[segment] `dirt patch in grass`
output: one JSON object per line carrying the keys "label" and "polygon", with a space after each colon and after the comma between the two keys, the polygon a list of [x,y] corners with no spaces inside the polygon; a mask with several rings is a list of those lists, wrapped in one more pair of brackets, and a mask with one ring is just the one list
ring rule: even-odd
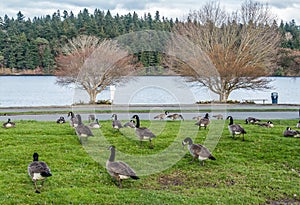
{"label": "dirt patch in grass", "polygon": [[269,200],[268,199],[267,204],[274,205],[300,205],[300,200],[294,199],[283,199],[279,200]]}
{"label": "dirt patch in grass", "polygon": [[158,177],[158,181],[162,188],[167,188],[171,186],[184,186],[185,184],[184,180],[185,181],[186,180],[185,177],[182,172],[178,171],[176,171],[168,175],[161,175]]}

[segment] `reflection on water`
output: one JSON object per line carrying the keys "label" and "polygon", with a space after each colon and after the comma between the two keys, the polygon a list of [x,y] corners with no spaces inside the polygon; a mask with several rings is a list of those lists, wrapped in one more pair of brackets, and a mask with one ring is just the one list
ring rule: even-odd
{"label": "reflection on water", "polygon": [[[197,101],[205,101],[218,100],[218,96],[207,89],[202,87],[195,83],[186,83],[182,77],[162,77],[148,76],[146,77],[136,77],[124,84],[120,84],[116,88],[114,103],[117,104],[191,104]],[[57,106],[72,105],[73,103],[88,102],[88,95],[82,90],[71,87],[61,87],[55,84],[56,77],[52,76],[0,76],[0,107],[46,106]],[[274,77],[271,83],[273,89],[265,91],[261,91],[241,90],[233,91],[229,97],[230,100],[236,100],[240,101],[250,99],[268,99],[267,103],[271,104],[271,92],[279,92],[278,104],[300,104],[300,77]],[[97,100],[110,100],[110,91],[107,89],[97,96]]]}

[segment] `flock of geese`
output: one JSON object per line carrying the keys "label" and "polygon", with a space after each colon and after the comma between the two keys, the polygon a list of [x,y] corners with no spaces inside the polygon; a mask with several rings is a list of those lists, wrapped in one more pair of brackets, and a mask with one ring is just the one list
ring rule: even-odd
{"label": "flock of geese", "polygon": [[[115,146],[110,146],[109,149],[111,153],[109,158],[106,163],[107,172],[117,181],[119,188],[122,188],[122,180],[125,179],[131,178],[135,180],[139,179],[134,170],[127,164],[121,161],[115,161],[115,154],[116,150]],[[149,140],[149,148],[153,148],[152,140],[157,137],[150,129],[141,126],[139,115],[133,115],[130,121],[122,125],[121,121],[118,119],[116,114],[112,114],[112,127],[115,131],[125,127],[135,128],[135,133],[139,140],[142,146],[142,141]],[[81,144],[89,138],[94,136],[92,129],[99,129],[101,125],[94,115],[89,115],[88,119],[89,123],[87,126],[82,121],[81,115],[76,115],[72,112],[68,112],[70,126],[74,128]],[[28,174],[34,183],[36,193],[40,193],[40,189],[38,189],[37,182],[41,180],[41,186],[42,188],[46,178],[52,176],[50,169],[45,161],[39,161],[39,157],[38,153],[33,153],[33,161],[28,166]],[[203,145],[194,143],[189,136],[182,141],[182,146],[187,145],[188,150],[193,158],[191,162],[197,159],[200,161],[200,165],[204,166],[204,161],[208,159],[212,160],[216,160],[216,159],[209,150]],[[229,120],[228,129],[234,139],[236,135],[241,135],[244,142],[244,135],[248,132],[239,124],[235,124],[232,116],[229,116],[225,119]],[[204,117],[198,116],[192,118],[198,121],[194,124],[198,126],[200,130],[202,128],[206,129],[210,123],[209,115],[207,112]],[[245,121],[246,124],[255,124],[264,127],[272,128],[274,126],[271,121],[263,122],[259,119],[251,117],[248,117]],[[175,114],[169,115],[169,111],[166,111],[154,117],[154,119],[161,120],[169,119],[176,120],[176,119],[185,120],[181,114]],[[284,137],[300,137],[300,132],[297,130],[292,130],[291,127],[287,127],[283,134]],[[16,127],[16,123],[12,122],[10,118],[3,124],[3,128],[11,128]],[[59,117],[56,122],[60,124],[66,123],[65,117]],[[223,119],[223,115],[212,115],[217,119]],[[300,128],[300,120],[295,127]]]}

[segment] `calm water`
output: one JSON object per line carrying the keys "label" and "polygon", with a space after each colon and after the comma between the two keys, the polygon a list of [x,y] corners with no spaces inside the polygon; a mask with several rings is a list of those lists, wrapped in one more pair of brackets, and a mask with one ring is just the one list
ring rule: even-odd
{"label": "calm water", "polygon": [[[194,83],[186,83],[182,77],[137,77],[123,84],[117,85],[114,97],[114,104],[191,104],[200,101],[217,100],[218,96]],[[57,78],[53,76],[0,76],[0,107],[14,107],[37,106],[62,106],[80,102],[88,102],[88,95],[83,91],[74,87],[61,87],[55,84]],[[285,77],[279,77],[277,78],[272,78],[273,80],[270,84],[275,88],[265,91],[254,91],[240,90],[232,92],[228,99],[241,101],[244,99],[267,99],[266,103],[271,104],[271,92],[279,92],[278,104],[300,104],[300,77],[293,78]],[[109,88],[97,96],[97,100],[107,100],[111,99],[111,94]]]}

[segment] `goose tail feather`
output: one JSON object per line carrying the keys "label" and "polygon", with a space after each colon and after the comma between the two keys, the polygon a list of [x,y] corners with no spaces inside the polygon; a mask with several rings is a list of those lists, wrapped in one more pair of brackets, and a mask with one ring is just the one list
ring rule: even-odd
{"label": "goose tail feather", "polygon": [[210,157],[209,155],[209,159],[213,160],[217,160],[216,159],[215,157],[211,155]]}
{"label": "goose tail feather", "polygon": [[137,176],[129,176],[133,179],[136,180],[141,179]]}

